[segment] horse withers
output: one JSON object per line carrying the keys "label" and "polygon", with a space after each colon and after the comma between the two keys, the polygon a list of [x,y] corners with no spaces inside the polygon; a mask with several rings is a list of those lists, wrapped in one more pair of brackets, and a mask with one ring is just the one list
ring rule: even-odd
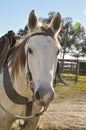
{"label": "horse withers", "polygon": [[[47,108],[51,102],[54,98],[54,93],[53,82],[56,69],[57,59],[58,54],[61,49],[61,47],[56,34],[60,31],[61,25],[61,17],[60,13],[57,13],[51,20],[49,24],[39,24],[38,21],[37,16],[36,16],[34,11],[31,11],[28,21],[29,31],[30,29],[29,35],[21,44],[16,47],[12,48],[9,53],[4,68],[3,72],[0,75],[0,97],[1,95],[0,102],[0,130],[10,130],[14,129],[14,130],[18,129],[31,130],[35,130],[38,122],[40,113],[44,114],[43,113]],[[44,108],[42,112],[40,112],[42,108]]]}

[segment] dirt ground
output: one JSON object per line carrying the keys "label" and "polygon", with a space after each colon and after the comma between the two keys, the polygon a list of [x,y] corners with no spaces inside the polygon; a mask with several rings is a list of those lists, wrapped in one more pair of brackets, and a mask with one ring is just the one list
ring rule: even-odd
{"label": "dirt ground", "polygon": [[77,95],[79,96],[74,96],[73,98],[60,101],[61,102],[54,101],[49,107],[47,111],[47,112],[44,113],[41,117],[39,121],[38,126],[39,130],[52,130],[50,129],[55,130],[86,130],[86,95],[80,96],[82,95]]}

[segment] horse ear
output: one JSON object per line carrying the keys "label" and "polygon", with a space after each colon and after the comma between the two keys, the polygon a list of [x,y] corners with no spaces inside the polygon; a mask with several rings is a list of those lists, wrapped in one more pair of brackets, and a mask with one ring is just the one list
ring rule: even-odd
{"label": "horse ear", "polygon": [[56,16],[53,17],[50,23],[50,27],[54,33],[59,32],[61,28],[61,17],[60,13],[57,13]]}
{"label": "horse ear", "polygon": [[30,13],[28,21],[29,28],[31,29],[32,32],[37,26],[38,22],[37,18],[35,14],[35,11],[33,9]]}

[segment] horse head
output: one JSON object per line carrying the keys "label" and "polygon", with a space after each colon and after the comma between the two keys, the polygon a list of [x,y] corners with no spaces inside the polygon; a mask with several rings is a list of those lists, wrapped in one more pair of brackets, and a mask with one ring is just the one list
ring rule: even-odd
{"label": "horse head", "polygon": [[51,19],[50,23],[45,25],[39,24],[37,17],[34,11],[32,11],[29,16],[28,23],[29,28],[30,32],[29,38],[27,40],[25,46],[25,53],[27,56],[27,63],[26,70],[28,67],[28,71],[29,71],[31,76],[32,88],[34,95],[34,99],[36,102],[38,104],[42,106],[48,106],[51,101],[52,101],[54,97],[54,93],[53,82],[56,69],[57,63],[57,58],[58,54],[61,49],[61,47],[56,34],[60,31],[61,25],[61,17],[60,13],[58,13]]}

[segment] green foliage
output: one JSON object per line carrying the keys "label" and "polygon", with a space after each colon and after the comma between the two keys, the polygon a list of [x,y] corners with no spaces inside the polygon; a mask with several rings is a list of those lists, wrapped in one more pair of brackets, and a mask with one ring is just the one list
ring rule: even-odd
{"label": "green foliage", "polygon": [[77,23],[73,24],[73,29],[79,29],[80,27],[80,23],[79,22],[75,22]]}
{"label": "green foliage", "polygon": [[81,56],[81,55],[85,55],[86,53],[86,47],[83,45],[86,44],[86,35],[84,27],[83,28],[79,22],[76,22],[73,26],[72,22],[73,23],[71,18],[67,17],[69,18],[64,18],[62,22],[62,29],[60,33],[60,40],[61,38],[60,42],[63,48],[63,53],[65,54],[67,52],[76,53]]}

